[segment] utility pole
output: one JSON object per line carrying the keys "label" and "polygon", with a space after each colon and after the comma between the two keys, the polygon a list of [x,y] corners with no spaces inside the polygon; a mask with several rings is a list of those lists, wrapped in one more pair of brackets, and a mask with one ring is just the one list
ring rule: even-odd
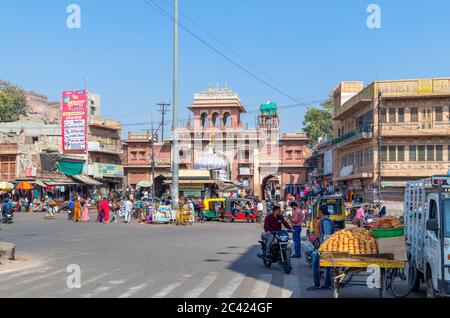
{"label": "utility pole", "polygon": [[179,152],[178,129],[178,119],[179,105],[178,97],[179,99],[178,86],[179,71],[178,66],[178,0],[174,0],[174,45],[173,68],[173,143],[172,178],[172,192],[173,208],[176,209],[179,207]]}
{"label": "utility pole", "polygon": [[381,202],[382,197],[381,193],[382,183],[382,174],[381,176],[382,170],[382,128],[383,114],[382,93],[383,92],[379,91],[378,98],[378,198]]}
{"label": "utility pole", "polygon": [[154,144],[155,134],[153,121],[153,117],[152,115],[151,131],[151,135],[150,139],[151,145],[151,153],[152,151],[151,158],[151,162],[152,184],[152,198],[154,203],[155,197],[155,151]]}
{"label": "utility pole", "polygon": [[165,120],[165,116],[169,110],[168,109],[170,105],[169,103],[163,102],[158,104],[157,104],[160,108],[159,112],[160,112],[162,117],[161,120],[161,129],[162,127],[161,136],[161,142],[164,142],[164,138]]}

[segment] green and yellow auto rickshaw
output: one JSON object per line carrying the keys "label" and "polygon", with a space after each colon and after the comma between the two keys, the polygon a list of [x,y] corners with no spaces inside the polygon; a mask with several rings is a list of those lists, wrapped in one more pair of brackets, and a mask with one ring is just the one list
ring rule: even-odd
{"label": "green and yellow auto rickshaw", "polygon": [[224,198],[213,198],[209,199],[205,199],[204,202],[204,218],[209,221],[214,220],[218,220],[220,216],[220,213],[224,210],[225,206],[225,203],[226,199]]}

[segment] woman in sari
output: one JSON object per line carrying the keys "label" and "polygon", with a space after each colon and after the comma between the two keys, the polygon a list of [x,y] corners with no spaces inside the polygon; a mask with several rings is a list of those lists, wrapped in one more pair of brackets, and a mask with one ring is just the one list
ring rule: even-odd
{"label": "woman in sari", "polygon": [[105,195],[101,203],[101,210],[103,211],[104,215],[103,222],[105,223],[109,223],[110,215],[110,205],[106,197]]}
{"label": "woman in sari", "polygon": [[74,222],[80,222],[81,220],[81,206],[80,202],[79,197],[76,197],[75,201],[74,214]]}
{"label": "woman in sari", "polygon": [[89,205],[87,199],[85,199],[82,204],[83,210],[82,214],[82,218],[81,221],[86,223],[90,221],[89,212]]}

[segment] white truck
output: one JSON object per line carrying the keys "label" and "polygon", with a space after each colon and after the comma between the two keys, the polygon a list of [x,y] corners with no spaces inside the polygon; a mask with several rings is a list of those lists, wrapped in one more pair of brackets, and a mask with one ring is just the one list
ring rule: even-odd
{"label": "white truck", "polygon": [[423,180],[409,182],[406,187],[405,192],[405,210],[404,219],[409,263],[417,270],[416,280],[414,283],[414,289],[418,290],[421,282],[427,283],[427,297],[431,298],[440,297],[450,297],[450,174],[446,176],[436,176]]}

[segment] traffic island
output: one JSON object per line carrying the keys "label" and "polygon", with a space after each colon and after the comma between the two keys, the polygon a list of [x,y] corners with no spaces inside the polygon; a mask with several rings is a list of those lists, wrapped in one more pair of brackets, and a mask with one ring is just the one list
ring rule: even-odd
{"label": "traffic island", "polygon": [[14,244],[5,242],[0,242],[0,264],[2,260],[13,260],[17,259],[15,257],[16,246]]}

